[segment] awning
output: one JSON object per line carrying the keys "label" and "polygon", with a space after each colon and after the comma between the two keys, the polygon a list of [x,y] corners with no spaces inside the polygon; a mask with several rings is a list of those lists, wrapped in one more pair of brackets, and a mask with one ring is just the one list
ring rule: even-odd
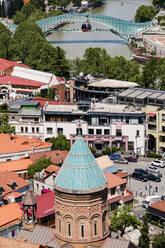
{"label": "awning", "polygon": [[156,117],[156,113],[149,113],[146,115],[154,117],[155,115]]}

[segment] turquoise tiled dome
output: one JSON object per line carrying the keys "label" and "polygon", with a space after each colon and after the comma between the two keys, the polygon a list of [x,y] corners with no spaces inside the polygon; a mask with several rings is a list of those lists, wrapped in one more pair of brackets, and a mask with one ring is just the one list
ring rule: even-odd
{"label": "turquoise tiled dome", "polygon": [[102,190],[107,187],[107,181],[95,160],[95,159],[92,154],[82,137],[78,137],[72,147],[61,168],[55,180],[55,188],[60,191],[64,192],[73,193],[89,193],[96,192]]}

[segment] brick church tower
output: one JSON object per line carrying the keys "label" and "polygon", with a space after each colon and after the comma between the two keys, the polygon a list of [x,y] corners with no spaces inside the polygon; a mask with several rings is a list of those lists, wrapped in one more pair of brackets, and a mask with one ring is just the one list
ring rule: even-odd
{"label": "brick church tower", "polygon": [[82,137],[78,137],[73,145],[60,170],[56,178],[55,183],[55,234],[57,238],[67,243],[84,244],[93,243],[104,239],[109,233],[108,216],[107,193],[107,181],[95,160],[91,152]]}

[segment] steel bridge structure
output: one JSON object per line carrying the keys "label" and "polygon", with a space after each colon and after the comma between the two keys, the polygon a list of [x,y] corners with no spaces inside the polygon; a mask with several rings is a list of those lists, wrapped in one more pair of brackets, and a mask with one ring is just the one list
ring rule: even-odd
{"label": "steel bridge structure", "polygon": [[[83,23],[84,22],[88,19],[91,24],[98,24],[102,27],[93,29],[92,27],[92,31],[109,31],[114,33],[121,38],[127,41],[132,37],[152,26],[155,20],[153,20],[150,22],[140,23],[136,23],[133,21],[129,21],[107,16],[97,14],[85,13],[75,13],[73,14],[67,14],[61,15],[45,18],[36,22],[42,30],[46,35],[49,33],[56,31],[73,31],[77,32],[81,31],[81,25],[79,25],[79,28],[75,28],[65,29],[65,24],[70,24],[74,23],[79,22]],[[2,20],[1,21],[10,31],[14,33],[17,27],[17,25],[16,24],[12,24],[6,21]]]}

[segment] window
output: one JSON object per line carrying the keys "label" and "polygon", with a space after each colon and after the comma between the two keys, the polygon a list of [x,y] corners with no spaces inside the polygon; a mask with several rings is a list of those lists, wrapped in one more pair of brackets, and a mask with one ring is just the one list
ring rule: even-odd
{"label": "window", "polygon": [[23,133],[24,132],[24,128],[22,126],[21,128],[21,132]]}
{"label": "window", "polygon": [[116,129],[116,136],[119,136],[117,137],[122,136],[122,130],[120,129]]}
{"label": "window", "polygon": [[94,129],[88,129],[88,134],[90,135],[94,135]]}
{"label": "window", "polygon": [[116,190],[115,186],[114,188],[111,188],[111,195],[114,195]]}
{"label": "window", "polygon": [[96,129],[96,133],[97,135],[101,135],[102,134],[102,130],[100,129]]}
{"label": "window", "polygon": [[134,142],[130,141],[128,141],[128,150],[134,150]]}
{"label": "window", "polygon": [[81,224],[81,237],[84,238],[84,224]]}
{"label": "window", "polygon": [[15,230],[13,230],[12,233],[12,237],[16,236],[15,235]]}
{"label": "window", "polygon": [[32,128],[32,133],[36,132],[35,131],[35,128],[33,126]]}
{"label": "window", "polygon": [[53,129],[51,127],[47,127],[47,134],[52,134],[53,133]]}
{"label": "window", "polygon": [[104,129],[104,135],[109,135],[110,134],[110,130],[108,129]]}
{"label": "window", "polygon": [[156,130],[156,125],[148,124],[148,129],[151,130]]}
{"label": "window", "polygon": [[59,226],[58,224],[59,228],[59,233],[61,233],[61,220],[60,218],[58,222]]}
{"label": "window", "polygon": [[39,184],[37,182],[36,187],[37,185],[37,190],[39,190]]}
{"label": "window", "polygon": [[25,127],[25,132],[28,133],[28,127]]}
{"label": "window", "polygon": [[162,121],[165,121],[165,114],[162,114]]}
{"label": "window", "polygon": [[94,145],[93,141],[88,141],[88,145],[89,147],[93,147]]}
{"label": "window", "polygon": [[162,126],[162,132],[165,132],[165,126]]}
{"label": "window", "polygon": [[36,128],[36,133],[39,133],[39,127]]}
{"label": "window", "polygon": [[34,122],[38,122],[39,120],[39,118],[34,118]]}
{"label": "window", "polygon": [[82,128],[77,128],[76,131],[77,136],[78,135],[82,135]]}
{"label": "window", "polygon": [[63,134],[63,128],[59,128],[57,129],[58,135]]}
{"label": "window", "polygon": [[71,224],[72,223],[68,222],[68,235],[70,238],[71,234]]}
{"label": "window", "polygon": [[95,220],[94,225],[94,235],[97,235],[97,222]]}
{"label": "window", "polygon": [[15,117],[13,116],[10,118],[13,120],[15,120]]}
{"label": "window", "polygon": [[140,131],[138,129],[136,132],[136,136],[139,137],[140,135]]}

